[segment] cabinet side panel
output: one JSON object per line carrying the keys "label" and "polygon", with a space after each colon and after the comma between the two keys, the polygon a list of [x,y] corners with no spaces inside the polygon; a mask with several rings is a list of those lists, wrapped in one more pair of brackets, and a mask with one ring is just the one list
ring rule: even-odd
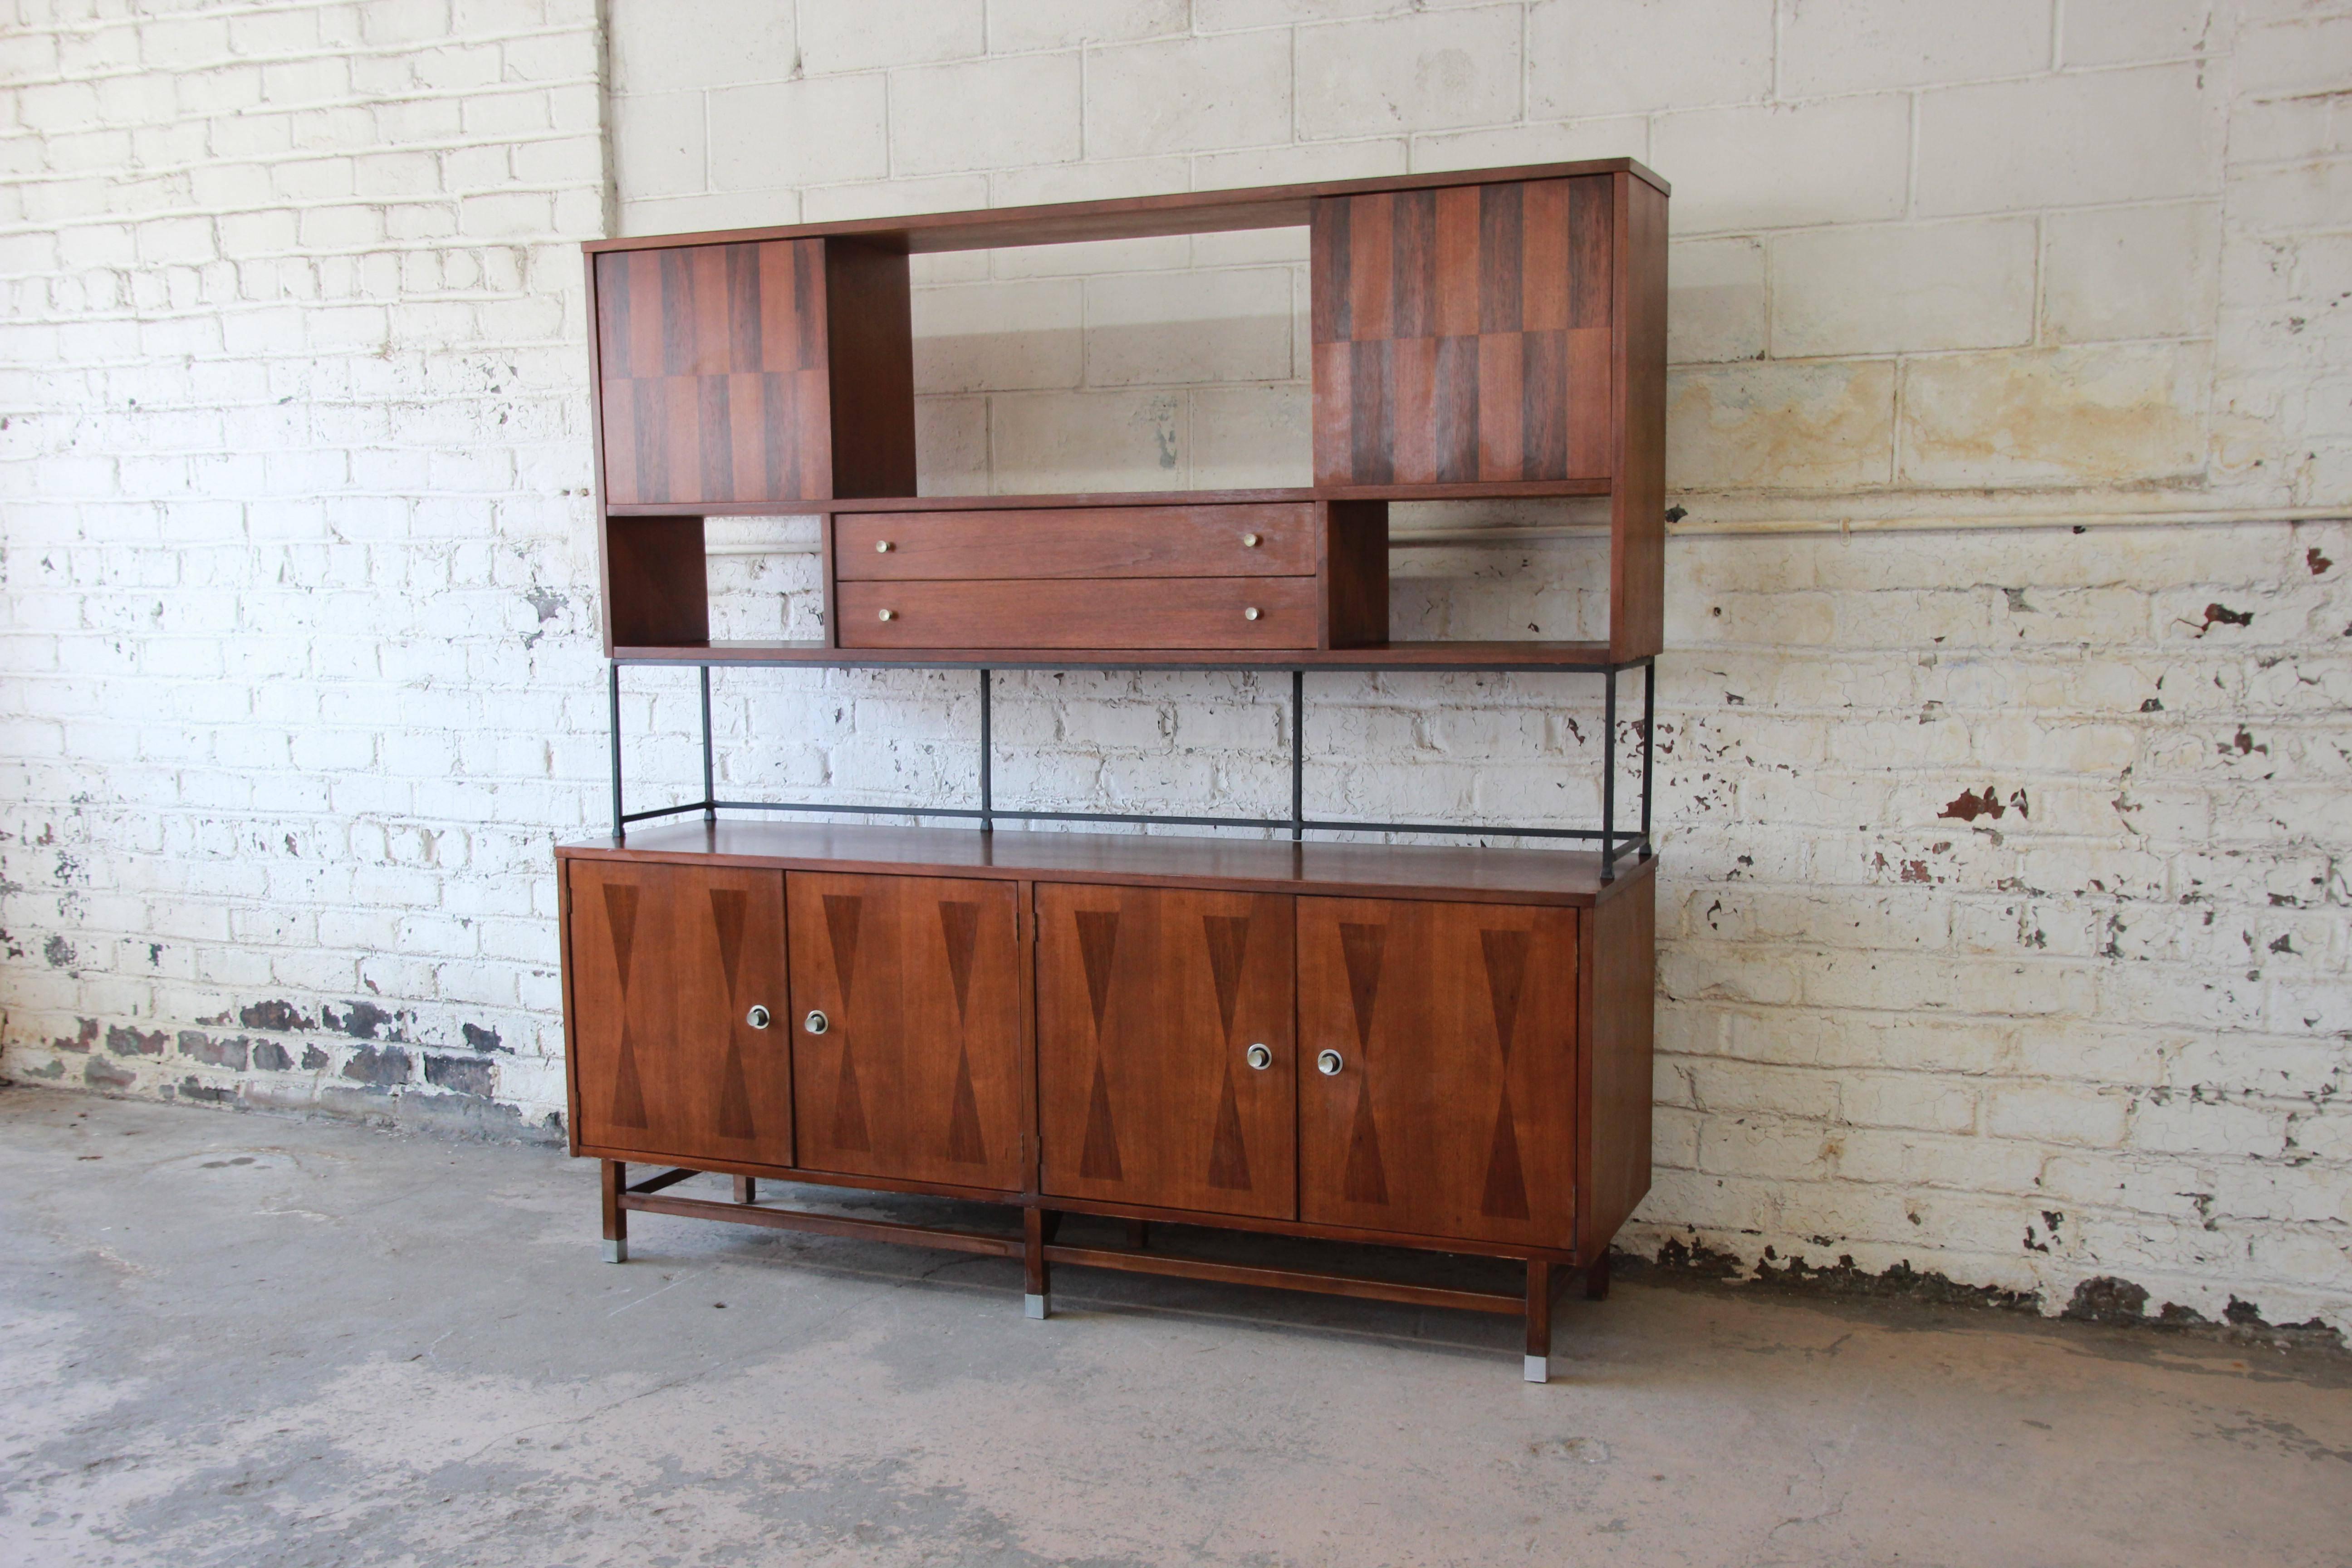
{"label": "cabinet side panel", "polygon": [[569,1151],[576,1156],[581,1151],[581,1089],[579,1070],[578,999],[576,993],[576,968],[572,956],[573,928],[569,863],[559,858],[556,864],[559,913],[559,946],[566,1087],[566,1133]]}
{"label": "cabinet side panel", "polygon": [[1589,980],[1583,1022],[1579,1115],[1586,1173],[1580,1184],[1576,1245],[1580,1257],[1596,1258],[1649,1189],[1652,1175],[1653,1053],[1655,974],[1654,869],[1587,911]]}
{"label": "cabinet side panel", "polygon": [[908,261],[904,252],[839,239],[824,240],[826,325],[831,401],[833,489],[823,493],[844,498],[913,496],[917,481],[911,346],[911,310]]}
{"label": "cabinet side panel", "polygon": [[709,595],[703,520],[699,518],[608,518],[604,524],[604,605],[607,656],[617,647],[698,647],[709,642]]}
{"label": "cabinet side panel", "polygon": [[1651,656],[1662,648],[1664,521],[1667,197],[1645,182],[1616,174],[1618,226],[1616,280],[1617,315],[1613,342],[1618,388],[1612,542],[1610,639],[1612,658],[1623,659]]}

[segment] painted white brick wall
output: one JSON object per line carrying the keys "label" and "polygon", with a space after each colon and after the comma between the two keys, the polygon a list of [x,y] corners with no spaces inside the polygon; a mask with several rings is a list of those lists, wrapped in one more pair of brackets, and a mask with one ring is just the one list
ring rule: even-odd
{"label": "painted white brick wall", "polygon": [[[1674,180],[1672,467],[1678,501],[1658,735],[1664,860],[1658,1185],[1629,1240],[1705,1247],[1754,1265],[1921,1269],[2064,1305],[2083,1279],[2116,1275],[2187,1310],[2352,1323],[2347,773],[2352,507],[2352,157],[2339,104],[2352,79],[2352,5],[2269,0],[2015,0],[1968,9],[1885,0],[1559,0],[1448,5],[1394,0],[611,0],[604,160],[594,6],[393,0],[362,7],[196,5],[139,19],[28,4],[0,47],[0,271],[10,287],[0,460],[9,507],[0,761],[12,783],[0,866],[7,1070],[106,1088],[536,1125],[561,1104],[548,844],[604,809],[576,256],[609,198],[630,233],[1629,153]],[[917,305],[924,488],[1000,490],[1301,483],[1307,470],[1301,236],[1281,232],[923,259]],[[1595,811],[1599,711],[1589,681],[1331,675],[1310,681],[1309,792],[1334,813],[1526,821]],[[1000,800],[1260,810],[1282,798],[1279,684],[1212,676],[1066,674],[1002,679]],[[743,673],[714,683],[729,787],[866,802],[970,794],[976,703],[968,676]],[[1407,526],[1538,525],[1538,532],[1397,552],[1397,625],[1426,635],[1588,634],[1605,614],[1579,504],[1407,510]],[[738,635],[808,635],[817,613],[805,521],[746,519],[718,530],[721,619]],[[689,680],[632,673],[627,706],[637,798],[697,783]]]}
{"label": "painted white brick wall", "polygon": [[53,5],[24,0],[0,36],[0,267],[9,294],[0,361],[0,954],[9,1075],[127,1092],[304,1105],[485,1128],[543,1124],[562,1096],[548,844],[586,820],[600,753],[578,241],[605,231],[603,47],[593,0],[376,0],[363,4]]}

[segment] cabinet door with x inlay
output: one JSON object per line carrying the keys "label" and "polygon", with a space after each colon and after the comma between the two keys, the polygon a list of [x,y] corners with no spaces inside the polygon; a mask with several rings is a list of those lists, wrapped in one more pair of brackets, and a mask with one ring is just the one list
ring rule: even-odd
{"label": "cabinet door with x inlay", "polygon": [[789,1166],[793,1157],[791,1045],[779,1019],[756,1026],[784,1005],[782,879],[780,872],[574,859],[568,870],[572,1044],[576,1132],[583,1148],[672,1157],[685,1163],[701,1157]]}
{"label": "cabinet door with x inlay", "polygon": [[1044,1189],[1047,1194],[1196,1211],[1288,1218],[1296,1214],[1292,900],[1286,896],[1041,884],[1036,888],[1040,1123]]}
{"label": "cabinet door with x inlay", "polygon": [[800,1163],[804,1169],[1013,1192],[1024,1185],[1025,1098],[1023,1092],[1016,889],[1009,882],[793,872],[787,875]]}
{"label": "cabinet door with x inlay", "polygon": [[[1310,898],[1299,900],[1300,1142],[1301,1218],[1399,1232],[1558,1247],[1572,1246],[1577,945],[1575,910],[1501,905]],[[1321,1057],[1336,1070],[1314,1068]]]}

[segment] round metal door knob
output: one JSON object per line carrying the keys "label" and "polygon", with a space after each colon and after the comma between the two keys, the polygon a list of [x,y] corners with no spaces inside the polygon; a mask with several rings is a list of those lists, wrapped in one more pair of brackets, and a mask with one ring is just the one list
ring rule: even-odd
{"label": "round metal door knob", "polygon": [[890,622],[896,618],[897,612],[888,608],[883,608],[878,611],[878,619],[883,622]]}
{"label": "round metal door knob", "polygon": [[1261,542],[1260,534],[1253,532],[1245,532],[1241,537],[1241,542],[1245,548],[1257,548]]}
{"label": "round metal door knob", "polygon": [[1244,619],[1254,622],[1261,618],[1262,611],[1255,605],[1244,609]]}
{"label": "round metal door knob", "polygon": [[1336,1076],[1341,1072],[1344,1062],[1339,1051],[1326,1048],[1318,1054],[1316,1064],[1318,1071],[1325,1076]]}
{"label": "round metal door knob", "polygon": [[830,1022],[826,1015],[821,1010],[812,1009],[805,1016],[803,1026],[807,1032],[813,1035],[822,1035],[827,1032],[830,1026]]}
{"label": "round metal door knob", "polygon": [[746,1021],[749,1026],[756,1030],[765,1030],[770,1026],[772,1016],[770,1010],[763,1005],[755,1005],[750,1008],[746,1016]]}
{"label": "round metal door knob", "polygon": [[1269,1068],[1273,1060],[1273,1054],[1268,1047],[1263,1044],[1253,1044],[1245,1051],[1245,1060],[1251,1068],[1262,1071]]}
{"label": "round metal door knob", "polygon": [[877,540],[875,548],[877,553],[889,553],[894,548],[892,542],[886,540]]}

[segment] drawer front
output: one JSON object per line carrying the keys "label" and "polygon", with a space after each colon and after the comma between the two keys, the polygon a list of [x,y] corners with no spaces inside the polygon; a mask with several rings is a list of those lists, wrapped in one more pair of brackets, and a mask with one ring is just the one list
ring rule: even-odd
{"label": "drawer front", "polygon": [[1315,570],[1313,503],[1079,508],[839,514],[835,521],[835,572],[838,581],[1312,575]]}
{"label": "drawer front", "polygon": [[1318,645],[1316,580],[1312,577],[868,583],[841,582],[835,590],[840,647],[887,648],[1149,649],[1312,648]]}

